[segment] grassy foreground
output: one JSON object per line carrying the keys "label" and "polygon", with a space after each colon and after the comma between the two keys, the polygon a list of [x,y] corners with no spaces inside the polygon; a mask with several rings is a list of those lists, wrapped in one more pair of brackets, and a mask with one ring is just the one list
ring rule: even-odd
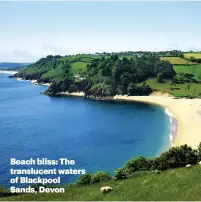
{"label": "grassy foreground", "polygon": [[[0,200],[13,201],[20,200],[18,201],[31,200],[48,200],[46,201],[52,200],[54,201],[59,200],[82,201],[103,201],[101,200],[110,201],[127,201],[142,200],[157,201],[162,200],[175,201],[179,200],[180,201],[190,200],[192,201],[201,200],[201,166],[197,165],[190,168],[186,168],[174,169],[165,171],[160,174],[150,172],[146,174],[139,175],[134,178],[125,180],[111,181],[85,186],[71,185],[67,186],[64,194],[28,194],[16,196],[1,198]],[[101,194],[100,189],[103,186],[111,186],[114,190],[107,194]]]}

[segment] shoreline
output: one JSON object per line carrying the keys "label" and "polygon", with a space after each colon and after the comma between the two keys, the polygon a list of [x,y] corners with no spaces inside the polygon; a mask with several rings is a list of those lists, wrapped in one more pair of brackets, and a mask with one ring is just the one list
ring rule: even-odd
{"label": "shoreline", "polygon": [[37,80],[28,80],[16,77],[17,78],[13,78],[19,81],[28,81],[32,83],[34,85],[48,86],[52,85],[49,83],[38,83]]}
{"label": "shoreline", "polygon": [[10,74],[14,75],[14,74],[18,73],[18,71],[8,70],[0,70],[0,73]]}
{"label": "shoreline", "polygon": [[[198,146],[201,141],[201,136],[199,131],[201,131],[201,126],[200,122],[201,118],[201,99],[187,99],[185,98],[177,99],[174,97],[164,93],[156,92],[148,96],[131,96],[123,95],[125,96],[117,95],[111,98],[111,100],[118,101],[122,101],[141,102],[149,104],[153,104],[162,107],[165,111],[165,113],[169,116],[170,120],[170,140],[171,146],[180,146],[186,144],[192,147],[197,149]],[[78,96],[83,97],[85,96],[83,92],[71,93],[63,92],[59,95],[70,96]]]}
{"label": "shoreline", "polygon": [[[155,92],[148,96],[136,96],[118,95],[111,97],[103,99],[102,100],[126,101],[137,102],[141,102],[149,104],[153,104],[162,107],[165,111],[165,113],[169,116],[170,120],[170,132],[169,136],[170,140],[170,146],[180,146],[186,144],[196,149],[201,141],[201,136],[199,132],[201,130],[201,126],[200,122],[201,118],[201,99],[188,99],[184,98],[178,99],[166,93]],[[62,92],[57,95],[64,96],[68,96],[85,97],[85,92],[76,92],[72,93],[66,92]],[[50,83],[42,84],[37,83],[36,80],[26,80],[31,82],[35,85],[43,85],[50,86]],[[101,100],[101,98],[97,98],[97,100]],[[19,78],[15,79],[23,80]],[[91,99],[96,99],[95,97]]]}
{"label": "shoreline", "polygon": [[169,97],[161,95],[139,96],[116,96],[115,95],[114,100],[122,100],[127,101],[142,102],[150,104],[154,104],[160,106],[162,106],[166,111],[166,109],[172,114],[172,118],[176,119],[177,124],[176,122],[177,127],[175,129],[174,136],[172,133],[171,136],[174,146],[180,146],[186,144],[192,147],[193,148],[197,148],[199,144],[201,141],[201,137],[199,134],[200,129],[201,131],[201,126],[200,122],[201,116],[201,99],[175,99],[174,97],[170,96]]}

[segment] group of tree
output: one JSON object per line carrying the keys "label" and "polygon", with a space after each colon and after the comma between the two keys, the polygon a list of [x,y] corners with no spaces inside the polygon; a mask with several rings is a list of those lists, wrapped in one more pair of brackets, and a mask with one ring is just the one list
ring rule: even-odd
{"label": "group of tree", "polygon": [[176,74],[174,70],[172,65],[167,61],[161,61],[160,58],[155,55],[143,56],[131,58],[127,58],[125,57],[121,59],[118,58],[118,55],[112,55],[111,57],[106,59],[103,56],[102,59],[97,59],[87,66],[87,71],[86,69],[85,75],[87,79],[86,95],[108,96],[112,96],[118,94],[125,95],[123,94],[134,95],[147,95],[151,93],[151,88],[146,84],[146,80],[151,77],[155,77],[159,74],[164,79],[172,79]]}
{"label": "group of tree", "polygon": [[[193,149],[189,146],[185,145],[179,146],[181,147],[173,147],[171,148],[167,151],[163,153],[158,157],[152,158],[146,158],[142,156],[137,157],[130,160],[121,168],[119,168],[115,171],[114,175],[114,179],[118,180],[123,179],[134,177],[139,173],[152,172],[160,173],[165,170],[177,168],[184,167],[188,164],[194,165],[201,161],[201,143],[200,143],[197,149]],[[89,174],[81,175],[79,179],[77,180],[77,184],[82,185],[92,184],[95,183],[111,179],[113,177],[108,173],[107,173],[100,171],[96,172],[98,173],[93,174]]]}
{"label": "group of tree", "polygon": [[[45,93],[55,95],[63,91],[73,92],[80,91],[84,91],[86,96],[93,96],[106,97],[118,94],[125,95],[148,95],[153,91],[147,83],[146,85],[146,80],[151,77],[157,78],[160,83],[165,79],[172,79],[176,74],[172,65],[167,61],[161,61],[159,57],[154,53],[148,52],[142,54],[131,57],[120,57],[116,54],[111,54],[111,56],[102,56],[101,58],[92,60],[91,64],[88,64],[86,69],[81,76],[85,78],[84,80],[77,81],[70,70],[72,61],[66,60],[62,60],[62,57],[58,55],[54,56],[50,55],[45,58],[42,58],[38,61],[28,66],[28,68],[19,72],[19,73],[13,76],[18,77],[28,80],[37,80],[38,83],[53,83]],[[178,54],[178,51],[173,51],[172,54]]]}
{"label": "group of tree", "polygon": [[188,61],[196,63],[201,63],[201,58],[189,57],[191,58],[186,58]]}

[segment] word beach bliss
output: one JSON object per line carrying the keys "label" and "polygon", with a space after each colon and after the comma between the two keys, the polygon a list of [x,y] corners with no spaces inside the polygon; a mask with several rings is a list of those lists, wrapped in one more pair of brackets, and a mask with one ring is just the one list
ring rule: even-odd
{"label": "word beach bliss", "polygon": [[75,161],[74,160],[70,160],[66,158],[59,158],[59,160],[52,160],[45,158],[39,158],[35,159],[31,158],[26,160],[20,160],[13,158],[11,158],[10,161],[10,165],[60,165],[58,164],[63,165],[75,165]]}

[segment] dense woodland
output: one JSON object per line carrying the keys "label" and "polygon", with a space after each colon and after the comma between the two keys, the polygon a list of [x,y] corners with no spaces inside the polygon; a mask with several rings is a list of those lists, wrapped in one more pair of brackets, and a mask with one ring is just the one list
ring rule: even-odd
{"label": "dense woodland", "polygon": [[40,83],[45,82],[51,82],[52,84],[46,92],[48,94],[55,95],[63,91],[73,92],[84,91],[86,96],[105,97],[112,96],[117,94],[140,95],[148,95],[153,91],[145,81],[149,78],[154,78],[159,77],[159,82],[165,79],[172,79],[176,74],[171,63],[167,61],[161,61],[157,54],[149,53],[131,57],[119,56],[117,54],[95,57],[91,62],[87,64],[85,70],[80,73],[78,79],[76,79],[74,74],[71,73],[71,64],[75,62],[80,62],[82,59],[64,60],[63,61],[61,56],[48,56],[39,60],[36,63],[29,65],[27,69],[20,72],[13,77],[20,77],[25,79],[36,80]]}

